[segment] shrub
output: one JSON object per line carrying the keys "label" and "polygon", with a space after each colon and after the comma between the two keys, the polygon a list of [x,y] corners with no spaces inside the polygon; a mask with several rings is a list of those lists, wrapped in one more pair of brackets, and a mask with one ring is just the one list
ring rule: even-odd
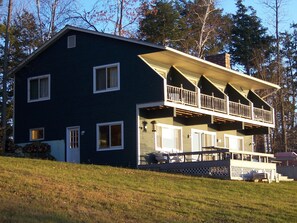
{"label": "shrub", "polygon": [[10,153],[15,153],[17,149],[18,150],[21,150],[22,148],[21,146],[14,144],[15,143],[11,140],[7,140],[6,145],[5,152]]}
{"label": "shrub", "polygon": [[45,143],[37,142],[33,142],[35,143],[27,144],[28,145],[24,146],[23,151],[25,153],[50,153],[51,149],[50,145]]}

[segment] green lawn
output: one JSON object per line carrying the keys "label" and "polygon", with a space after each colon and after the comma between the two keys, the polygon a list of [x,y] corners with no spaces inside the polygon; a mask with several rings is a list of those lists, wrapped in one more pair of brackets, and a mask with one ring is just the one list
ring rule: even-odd
{"label": "green lawn", "polygon": [[236,222],[297,222],[297,182],[279,183],[268,184],[264,183],[239,182],[219,180],[126,169],[89,165],[79,165],[47,161],[0,157],[0,222],[111,222]]}

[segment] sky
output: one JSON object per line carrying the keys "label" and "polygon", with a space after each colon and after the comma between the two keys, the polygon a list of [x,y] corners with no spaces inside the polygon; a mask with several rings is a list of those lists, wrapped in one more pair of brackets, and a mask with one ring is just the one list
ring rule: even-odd
{"label": "sky", "polygon": [[[269,34],[274,34],[273,21],[274,21],[273,14],[271,10],[264,6],[263,1],[267,1],[274,2],[274,0],[243,0],[243,4],[246,6],[251,6],[257,11],[257,16],[261,18],[263,26],[268,28],[271,33]],[[280,25],[280,31],[289,30],[290,26],[293,22],[297,22],[297,0],[278,0],[284,3],[280,13],[281,13],[281,19],[282,21]],[[218,8],[222,8],[224,13],[236,13],[236,4],[237,0],[216,0]],[[77,0],[83,8],[90,9],[97,0]],[[3,9],[6,13],[8,0],[3,0],[3,7],[0,7],[0,19],[4,13],[2,11]],[[22,5],[24,4],[28,4],[29,1],[18,0],[14,0],[15,2]]]}
{"label": "sky", "polygon": [[[252,6],[256,11],[257,16],[261,19],[263,26],[268,28],[271,33],[272,34],[274,30],[273,21],[274,21],[273,14],[271,10],[264,6],[263,1],[265,0],[243,0],[243,4],[247,7]],[[280,31],[282,31],[289,30],[290,26],[293,22],[297,23],[297,1],[295,0],[282,0],[282,2],[284,2],[283,6],[280,12],[281,18]],[[218,6],[224,10],[224,13],[235,13],[236,11],[236,0],[218,0]],[[274,0],[270,0],[270,2],[274,2]]]}
{"label": "sky", "polygon": [[[256,10],[258,16],[261,20],[263,26],[268,28],[270,34],[274,34],[274,26],[273,22],[274,20],[273,16],[273,12],[263,5],[263,1],[267,1],[274,2],[274,0],[243,0],[243,3],[246,7],[251,6]],[[280,12],[281,18],[280,31],[289,30],[292,23],[295,22],[297,23],[297,0],[278,0],[283,2],[283,6]],[[222,8],[224,13],[236,13],[236,4],[237,0],[216,0],[218,8]],[[88,7],[92,6],[96,0],[78,0],[83,6]]]}

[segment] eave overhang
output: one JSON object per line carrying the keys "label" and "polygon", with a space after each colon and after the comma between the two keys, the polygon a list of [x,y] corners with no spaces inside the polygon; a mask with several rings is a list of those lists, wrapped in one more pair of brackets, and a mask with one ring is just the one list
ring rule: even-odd
{"label": "eave overhang", "polygon": [[169,67],[174,66],[177,68],[189,71],[189,72],[197,74],[197,76],[203,75],[209,78],[213,79],[234,85],[240,86],[246,89],[256,90],[263,89],[268,89],[277,90],[281,88],[278,85],[238,72],[224,67],[202,59],[181,52],[165,46],[166,49],[162,51],[146,54],[138,55],[149,64],[152,60],[153,61],[159,64],[163,64],[165,67]]}

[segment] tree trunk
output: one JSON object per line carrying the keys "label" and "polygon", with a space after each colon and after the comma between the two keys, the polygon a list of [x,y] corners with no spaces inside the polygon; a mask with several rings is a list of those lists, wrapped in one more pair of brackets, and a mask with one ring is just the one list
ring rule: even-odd
{"label": "tree trunk", "polygon": [[42,22],[40,14],[40,0],[36,0],[37,15],[39,24],[39,31],[40,35],[39,33],[41,39],[42,39],[43,42],[44,40],[43,29]]}
{"label": "tree trunk", "polygon": [[0,151],[2,153],[4,152],[6,148],[7,132],[7,92],[8,72],[8,62],[9,56],[8,58],[9,50],[9,46],[10,36],[9,38],[10,25],[12,10],[13,0],[9,0],[8,11],[6,28],[5,35],[4,57],[4,62],[2,84],[3,89],[2,90],[2,114],[1,118],[2,124],[2,145]]}

